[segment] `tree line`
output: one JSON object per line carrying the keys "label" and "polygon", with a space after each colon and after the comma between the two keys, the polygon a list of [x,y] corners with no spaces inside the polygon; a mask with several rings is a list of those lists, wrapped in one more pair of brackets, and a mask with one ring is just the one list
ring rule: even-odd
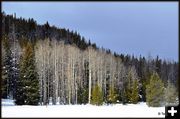
{"label": "tree line", "polygon": [[16,100],[16,104],[21,105],[25,104],[36,105],[46,105],[50,103],[55,104],[86,104],[88,103],[98,105],[105,103],[109,104],[116,103],[137,103],[141,101],[146,101],[149,106],[160,106],[171,103],[176,103],[178,94],[177,95],[178,79],[178,63],[159,59],[158,55],[156,59],[142,57],[136,58],[132,56],[115,53],[113,53],[108,49],[98,48],[95,43],[87,42],[85,38],[80,36],[77,32],[70,32],[69,30],[56,28],[55,26],[50,26],[48,22],[43,25],[39,25],[32,19],[26,20],[22,18],[18,18],[14,15],[6,15],[2,13],[3,18],[2,31],[2,41],[1,45],[2,49],[2,98],[12,98]]}

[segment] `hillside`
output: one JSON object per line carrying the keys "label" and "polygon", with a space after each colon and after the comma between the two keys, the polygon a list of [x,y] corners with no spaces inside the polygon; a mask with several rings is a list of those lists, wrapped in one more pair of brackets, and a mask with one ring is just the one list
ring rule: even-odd
{"label": "hillside", "polygon": [[[43,25],[39,25],[34,19],[30,18],[27,20],[23,18],[18,18],[14,15],[7,15],[2,12],[2,40],[1,44],[2,50],[2,79],[3,89],[2,98],[11,98],[17,100],[14,102],[18,105],[46,105],[51,102],[54,104],[86,104],[88,103],[96,105],[101,105],[104,103],[133,103],[135,104],[142,101],[147,101],[147,102],[149,106],[163,106],[168,103],[174,103],[178,95],[176,92],[178,85],[178,62],[174,62],[163,60],[158,57],[154,59],[142,57],[137,58],[129,55],[119,54],[108,49],[102,48],[98,48],[95,43],[91,43],[91,41],[86,39],[75,31],[63,28],[58,28],[55,26],[51,26],[48,22]],[[147,91],[155,89],[153,95],[157,98],[158,102],[148,102],[152,97],[147,96],[151,93]],[[168,93],[169,90],[174,91],[174,93]],[[169,95],[164,95],[164,91],[166,91],[168,94]],[[173,96],[175,98],[168,99]]]}

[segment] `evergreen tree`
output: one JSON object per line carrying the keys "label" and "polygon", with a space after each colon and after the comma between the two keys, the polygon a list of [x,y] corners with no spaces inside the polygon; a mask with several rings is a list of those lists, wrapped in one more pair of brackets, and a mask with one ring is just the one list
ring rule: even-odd
{"label": "evergreen tree", "polygon": [[128,102],[133,103],[137,104],[136,103],[138,102],[139,98],[139,92],[138,81],[136,72],[134,67],[131,67],[128,73],[127,80],[128,78],[128,83],[126,89],[126,91],[127,95],[126,93],[128,100]]}
{"label": "evergreen tree", "polygon": [[121,100],[123,105],[124,103],[124,105],[128,103],[128,99],[127,94],[126,92],[128,91],[124,88],[121,92]]}
{"label": "evergreen tree", "polygon": [[114,87],[110,86],[109,90],[108,99],[107,98],[109,104],[110,103],[116,103],[117,102],[117,98],[118,96],[116,91]]}
{"label": "evergreen tree", "polygon": [[122,103],[123,104],[129,103],[128,102],[127,90],[127,86],[128,82],[126,81],[124,81],[123,84],[122,89],[120,91],[119,95],[119,99]]}
{"label": "evergreen tree", "polygon": [[146,85],[148,84],[148,80],[144,79],[141,79],[142,83],[141,81],[140,95],[142,96],[142,101],[146,102]]}
{"label": "evergreen tree", "polygon": [[7,82],[8,78],[6,64],[6,54],[4,46],[2,42],[1,43],[1,49],[2,47],[1,52],[2,50],[1,54],[2,53],[1,57],[3,58],[1,60],[1,64],[2,68],[1,66],[2,73],[1,71],[2,75],[2,82],[1,86],[2,98],[7,98]]}
{"label": "evergreen tree", "polygon": [[164,90],[164,85],[162,81],[157,73],[153,73],[150,78],[149,84],[146,85],[146,99],[148,106],[157,107],[162,106],[163,102]]}
{"label": "evergreen tree", "polygon": [[138,103],[139,98],[139,94],[138,81],[136,80],[133,81],[133,86],[132,90],[131,99],[130,101],[135,104]]}
{"label": "evergreen tree", "polygon": [[8,38],[5,36],[3,36],[2,39],[2,62],[1,60],[2,66],[2,87],[1,89],[2,93],[2,97],[4,98],[8,98],[10,97],[10,93],[13,91],[11,89],[12,83],[11,83],[13,79],[12,78],[12,70],[13,72],[12,65],[12,53],[10,49],[10,46]]}
{"label": "evergreen tree", "polygon": [[176,105],[176,99],[178,98],[178,94],[176,89],[174,85],[169,81],[171,80],[168,80],[168,84],[165,90],[164,97],[165,97],[165,101],[166,105]]}
{"label": "evergreen tree", "polygon": [[130,102],[131,102],[131,98],[132,90],[132,77],[130,72],[128,72],[128,74],[127,78],[128,82],[125,88],[126,88],[126,92],[125,92],[127,96],[127,101]]}
{"label": "evergreen tree", "polygon": [[77,101],[78,99],[78,104],[84,104],[88,103],[88,89],[86,88],[81,88],[81,86],[78,90],[78,97]]}
{"label": "evergreen tree", "polygon": [[91,104],[96,105],[102,105],[103,103],[103,95],[102,91],[98,85],[95,85],[92,91],[92,95]]}
{"label": "evergreen tree", "polygon": [[[17,81],[16,83],[17,85],[16,90],[15,103],[15,104],[20,105],[24,105],[25,103],[25,94],[24,87],[25,83],[24,85],[24,80],[22,78],[22,71],[21,73],[22,69],[20,69],[20,77]],[[20,57],[20,63],[22,61],[22,57]]]}
{"label": "evergreen tree", "polygon": [[138,102],[139,98],[139,94],[138,81],[137,80],[133,80],[132,83],[132,87],[128,87],[126,90],[126,93],[127,99],[129,103],[133,103],[136,104]]}
{"label": "evergreen tree", "polygon": [[33,105],[37,105],[39,101],[39,84],[35,65],[35,61],[34,56],[33,47],[31,43],[28,43],[24,50],[24,51],[23,55],[21,59],[20,74],[20,78],[17,82],[17,92],[16,99],[15,103],[18,105],[24,105],[22,104]]}

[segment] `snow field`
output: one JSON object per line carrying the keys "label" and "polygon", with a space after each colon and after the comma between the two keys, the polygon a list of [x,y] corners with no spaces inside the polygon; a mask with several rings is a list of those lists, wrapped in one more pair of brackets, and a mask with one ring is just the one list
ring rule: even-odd
{"label": "snow field", "polygon": [[27,105],[19,106],[3,106],[2,104],[2,117],[149,117],[158,118],[163,117],[164,119],[165,115],[162,113],[165,113],[165,107],[149,107],[145,104],[147,103],[140,103],[138,104],[130,104],[124,105],[120,104],[110,105],[96,106],[88,104],[86,105],[58,105],[38,106],[31,106]]}

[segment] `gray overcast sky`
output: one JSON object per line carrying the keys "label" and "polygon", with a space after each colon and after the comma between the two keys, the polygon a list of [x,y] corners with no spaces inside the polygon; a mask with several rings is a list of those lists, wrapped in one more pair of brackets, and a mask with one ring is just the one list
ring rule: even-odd
{"label": "gray overcast sky", "polygon": [[21,16],[25,18],[34,18],[39,24],[43,24],[47,21],[52,25],[63,28],[68,28],[71,30],[75,30],[78,32],[88,40],[89,39],[97,44],[97,46],[108,48],[119,53],[129,54],[132,55],[139,56],[141,55],[146,57],[150,54],[154,57],[158,54],[160,58],[173,61],[178,61],[178,2],[2,2],[2,10],[7,14],[16,13],[17,17]]}

